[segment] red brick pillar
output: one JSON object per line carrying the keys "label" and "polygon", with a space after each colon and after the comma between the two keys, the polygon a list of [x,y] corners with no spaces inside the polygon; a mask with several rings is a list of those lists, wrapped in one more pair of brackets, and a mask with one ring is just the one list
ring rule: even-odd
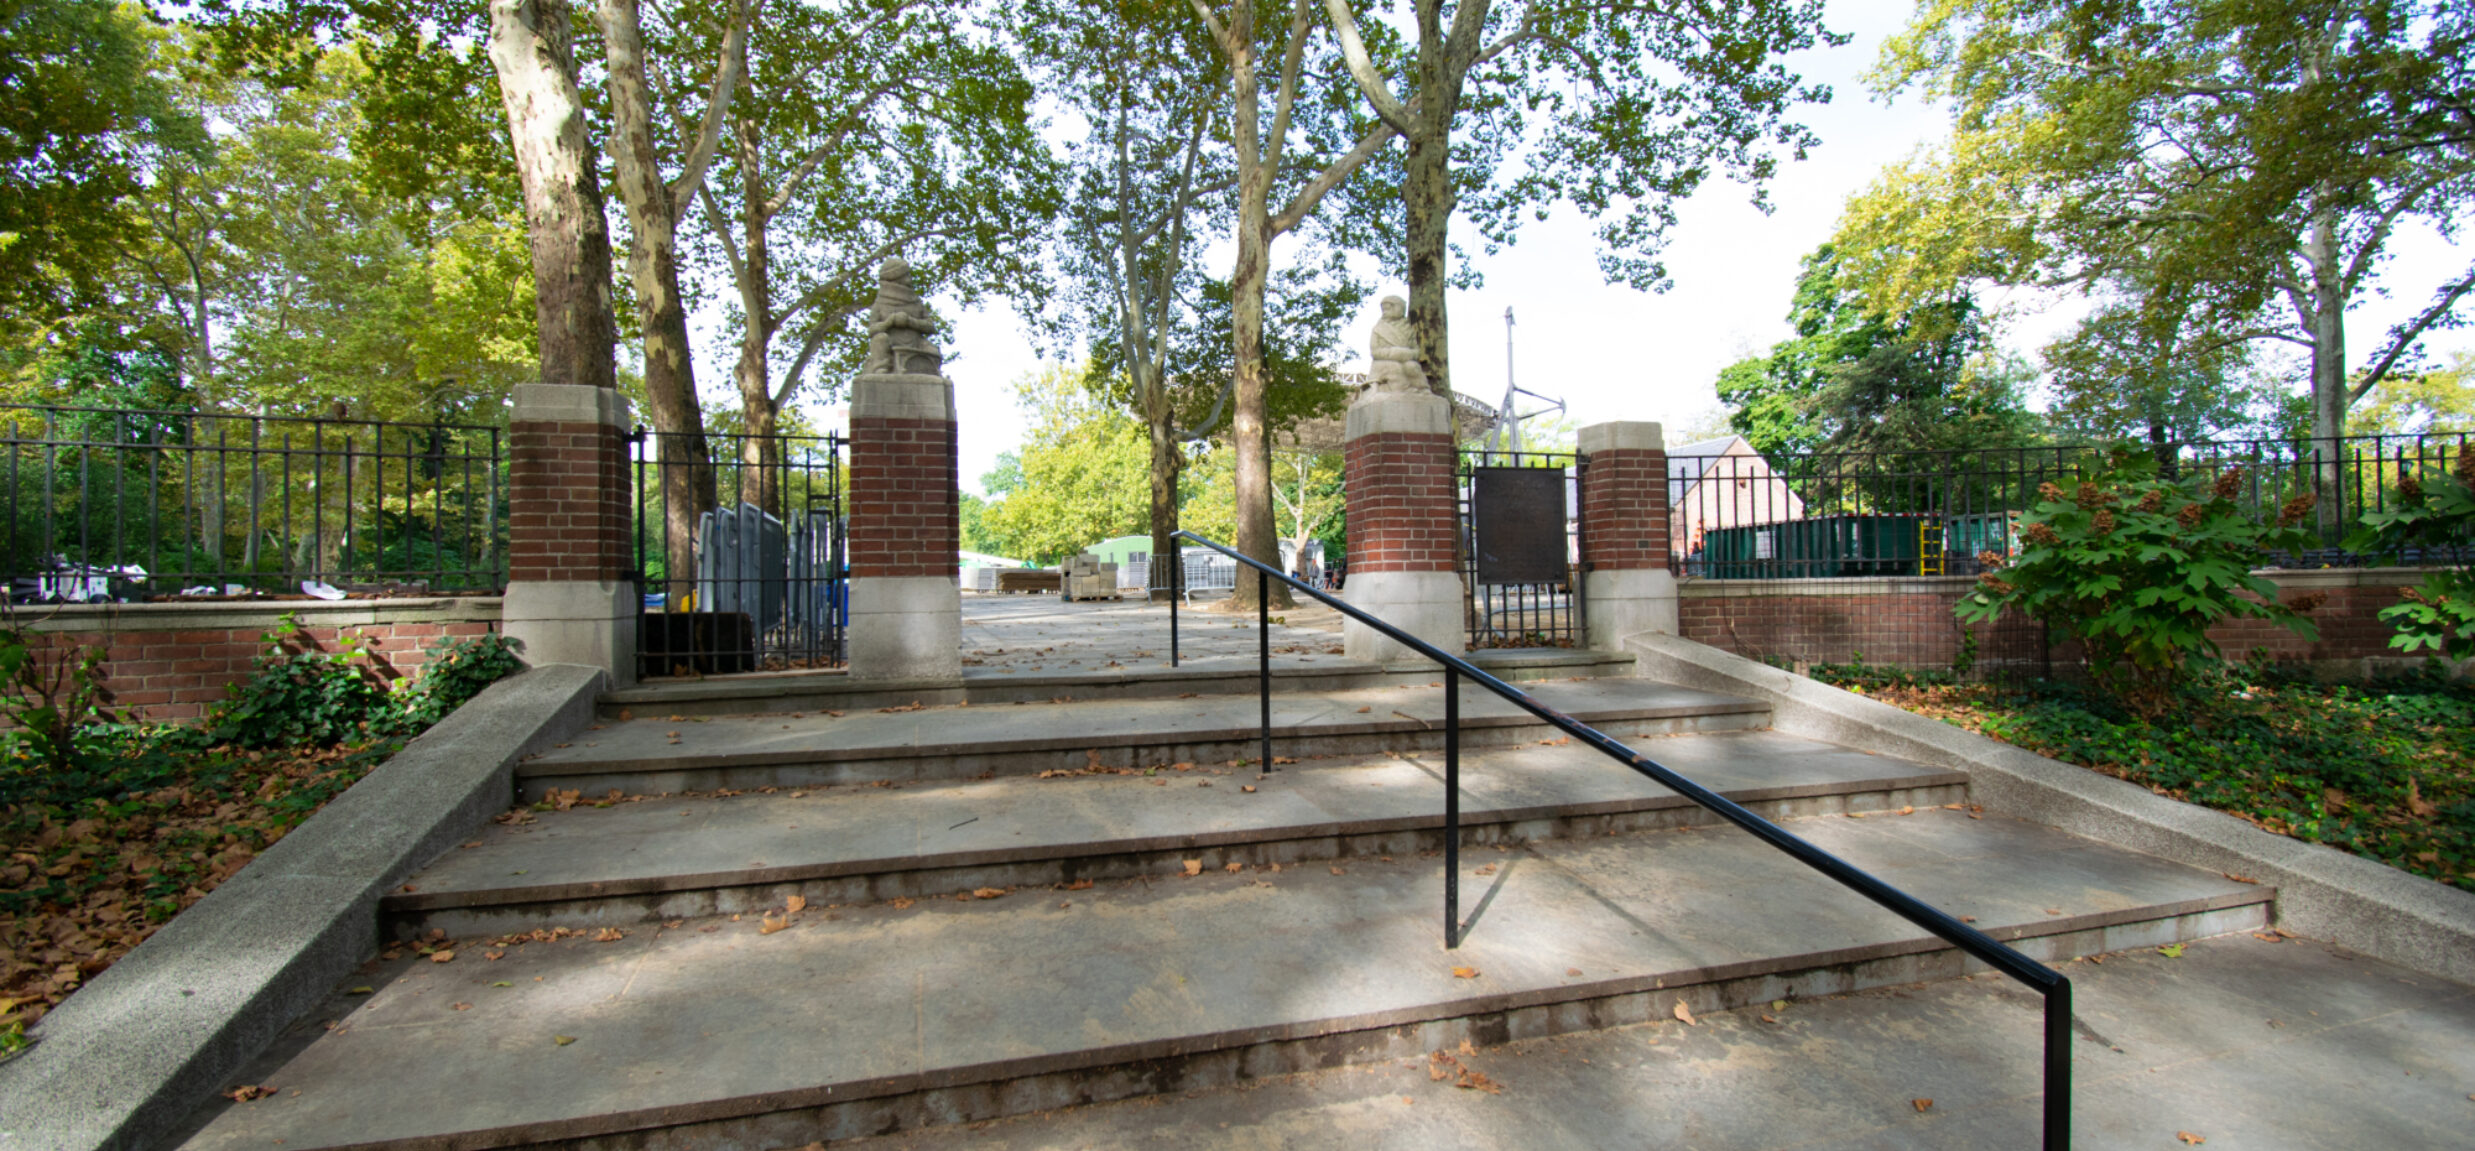
{"label": "red brick pillar", "polygon": [[849,541],[850,571],[849,669],[854,678],[959,680],[959,491],[952,384],[941,376],[869,374],[855,380],[851,412]]}
{"label": "red brick pillar", "polygon": [[503,607],[504,630],[531,664],[582,664],[600,667],[622,685],[634,679],[636,627],[641,603],[633,575],[626,431],[630,419],[627,401],[612,389],[580,385],[530,384],[516,386],[510,430],[509,580]]}
{"label": "red brick pillar", "polygon": [[[1352,604],[1449,653],[1459,654],[1466,645],[1464,595],[1454,562],[1458,512],[1455,488],[1456,448],[1449,402],[1431,393],[1369,392],[1353,403],[1347,414],[1344,482],[1348,536],[1345,598]],[[1415,657],[1399,644],[1354,621],[1344,622],[1344,647],[1351,658],[1387,663]]]}
{"label": "red brick pillar", "polygon": [[1670,538],[1667,462],[1661,425],[1647,422],[1612,422],[1585,426],[1579,432],[1583,587],[1589,645],[1596,650],[1621,651],[1623,637],[1643,632],[1677,633],[1677,600],[1674,580],[1667,567]]}

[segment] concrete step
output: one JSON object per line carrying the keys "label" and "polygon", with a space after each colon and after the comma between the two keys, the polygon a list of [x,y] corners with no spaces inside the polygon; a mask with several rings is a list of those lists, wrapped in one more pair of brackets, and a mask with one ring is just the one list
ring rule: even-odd
{"label": "concrete step", "polygon": [[[1191,698],[936,706],[717,716],[634,712],[517,767],[518,794],[528,803],[555,789],[648,794],[1031,774],[1090,765],[1145,766],[1183,762],[1219,764],[1259,756],[1259,703],[1255,697],[1195,693]],[[1438,680],[1415,685],[1276,696],[1273,701],[1274,755],[1292,757],[1440,749],[1444,701]],[[1767,708],[1751,701],[1628,678],[1591,678],[1533,684],[1531,693],[1552,708],[1625,736],[1739,730],[1768,726]],[[1547,729],[1540,721],[1491,695],[1465,686],[1461,711],[1463,746],[1477,748],[1526,742]]]}
{"label": "concrete step", "polygon": [[[878,787],[835,787],[730,796],[671,797],[518,816],[414,876],[381,907],[399,939],[436,929],[455,935],[496,934],[555,924],[602,926],[761,910],[799,894],[813,905],[941,896],[985,888],[1181,875],[1185,859],[1256,867],[1411,854],[1442,847],[1443,764],[1440,754],[1313,760],[1260,777],[1254,769],[1187,764],[1136,775],[1091,773]],[[1560,738],[1464,753],[1461,775],[1463,843],[1473,846],[1714,824],[1715,817],[1598,753]],[[1934,806],[1966,799],[1965,775],[1770,732],[1739,732],[1641,741],[1643,750],[1771,819]]]}
{"label": "concrete step", "polygon": [[[178,1145],[200,1150],[565,1145],[613,1148],[782,1146],[1216,1085],[1322,1067],[1645,1021],[1686,1005],[1692,1012],[1961,974],[1968,966],[1944,945],[1731,828],[1534,841],[1463,857],[1467,944],[1440,948],[1441,860],[1427,855],[1117,881],[1066,891],[1020,888],[993,898],[806,908],[778,930],[758,915],[681,920],[598,942],[585,935],[520,944],[462,940],[446,965],[411,956],[366,967],[243,1074],[272,1097],[204,1108]],[[1799,819],[1794,831],[2044,959],[2161,944],[2263,926],[2273,891],[2021,823],[1935,808],[1904,815]],[[2023,1014],[2017,1059],[2033,1064],[2037,1033]]]}
{"label": "concrete step", "polygon": [[[838,670],[761,673],[692,679],[658,679],[603,694],[598,706],[603,719],[616,719],[621,712],[704,717],[764,712],[870,709],[919,702],[931,706],[1044,702],[1064,695],[1084,700],[1175,698],[1189,694],[1252,694],[1259,690],[1259,663],[1253,655],[1192,657],[1171,669],[1165,646],[1132,661],[1094,659],[1091,665],[964,666],[962,682],[855,680]],[[1304,641],[1285,635],[1272,658],[1273,691],[1285,694],[1422,684],[1439,675],[1432,665],[1401,669],[1340,657],[1337,637]],[[1629,653],[1547,648],[1472,651],[1466,658],[1501,679],[1524,682],[1631,675],[1634,661]]]}

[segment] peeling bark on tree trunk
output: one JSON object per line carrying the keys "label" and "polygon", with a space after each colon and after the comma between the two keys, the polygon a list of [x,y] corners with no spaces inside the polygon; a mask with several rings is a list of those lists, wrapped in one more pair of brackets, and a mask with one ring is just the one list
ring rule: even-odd
{"label": "peeling bark on tree trunk", "polygon": [[1171,408],[1164,388],[1156,383],[1146,387],[1146,420],[1150,443],[1149,487],[1152,553],[1151,599],[1166,598],[1182,553],[1180,543],[1172,538],[1179,526],[1178,478],[1183,466],[1183,455],[1176,440]]}
{"label": "peeling bark on tree trunk", "polygon": [[[694,574],[693,536],[701,514],[716,507],[715,476],[694,381],[687,320],[678,274],[677,221],[693,187],[671,188],[662,180],[636,0],[603,0],[600,22],[605,34],[615,135],[611,143],[617,189],[631,221],[629,265],[642,325],[647,415],[655,432],[664,533],[654,544],[664,553],[666,602],[676,603],[690,591]],[[727,110],[739,62],[726,45],[714,103]],[[682,184],[701,181],[703,157],[710,154],[710,140],[698,140]]]}
{"label": "peeling bark on tree trunk", "polygon": [[1419,37],[1418,64],[1420,104],[1412,112],[1412,130],[1406,138],[1404,202],[1409,318],[1429,386],[1438,396],[1451,397],[1446,284],[1449,273],[1449,224],[1458,203],[1450,171],[1450,134],[1463,80],[1449,58],[1435,3],[1418,4]]}
{"label": "peeling bark on tree trunk", "polygon": [[747,438],[741,443],[741,501],[781,516],[774,472],[781,451],[774,439],[780,406],[770,386],[769,347],[776,325],[771,305],[767,199],[760,134],[751,116],[737,119],[743,210],[743,250],[738,280],[744,322],[741,353],[733,374],[741,400]]}
{"label": "peeling bark on tree trunk", "polygon": [[611,257],[607,220],[578,91],[572,41],[571,10],[565,0],[491,0],[488,54],[498,75],[525,206],[537,300],[542,382],[615,388],[615,330],[610,293]]}
{"label": "peeling bark on tree trunk", "polygon": [[2346,373],[2346,345],[2343,325],[2346,293],[2340,268],[2334,214],[2324,211],[2315,221],[2303,250],[2312,272],[2310,329],[2312,338],[2311,393],[2313,447],[2319,454],[2316,517],[2323,540],[2334,547],[2344,533],[2347,514],[2341,453],[2349,391]]}

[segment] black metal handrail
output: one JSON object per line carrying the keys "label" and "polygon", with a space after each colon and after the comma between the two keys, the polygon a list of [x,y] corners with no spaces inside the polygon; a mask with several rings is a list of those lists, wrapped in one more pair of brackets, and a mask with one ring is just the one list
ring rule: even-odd
{"label": "black metal handrail", "polygon": [[[1544,704],[1466,661],[1282,572],[1219,543],[1181,530],[1174,535],[1211,549],[1310,596],[1444,667],[1446,784],[1445,843],[1445,936],[1447,948],[1457,948],[1461,940],[1457,890],[1459,829],[1458,738],[1458,679],[1465,677],[1579,741],[1620,762],[1817,871],[2040,993],[2044,1001],[2044,1146],[2050,1150],[2069,1147],[2071,984],[2064,975],[1892,886],[1595,729]],[[1268,587],[1258,585],[1259,663],[1263,705],[1262,770],[1270,771]],[[1172,614],[1172,647],[1175,652],[1177,620]]]}

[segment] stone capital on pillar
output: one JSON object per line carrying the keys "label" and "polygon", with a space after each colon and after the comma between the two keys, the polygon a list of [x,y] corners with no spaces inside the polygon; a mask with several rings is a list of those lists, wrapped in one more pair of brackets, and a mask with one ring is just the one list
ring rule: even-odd
{"label": "stone capital on pillar", "polygon": [[600,668],[618,686],[634,681],[640,605],[630,544],[629,479],[625,435],[631,419],[627,400],[612,389],[580,385],[520,384],[514,389],[509,438],[509,580],[502,611],[503,629],[529,664],[580,664]]}
{"label": "stone capital on pillar", "polygon": [[[1466,646],[1464,594],[1456,563],[1458,503],[1455,487],[1456,453],[1450,402],[1430,392],[1368,391],[1350,407],[1346,419],[1344,486],[1349,539],[1344,597],[1351,604],[1448,653],[1460,654]],[[1349,657],[1387,665],[1426,662],[1398,643],[1354,621],[1344,621],[1344,650]]]}
{"label": "stone capital on pillar", "polygon": [[852,391],[850,446],[850,563],[848,645],[849,674],[855,679],[959,682],[961,672],[958,581],[959,523],[955,414],[952,381],[936,375],[873,373],[857,376]]}
{"label": "stone capital on pillar", "polygon": [[1579,429],[1578,446],[1584,463],[1580,478],[1583,584],[1588,644],[1594,650],[1621,650],[1623,637],[1644,632],[1674,634],[1679,626],[1676,583],[1668,568],[1670,495],[1662,425],[1652,422],[1623,421],[1589,425]]}

